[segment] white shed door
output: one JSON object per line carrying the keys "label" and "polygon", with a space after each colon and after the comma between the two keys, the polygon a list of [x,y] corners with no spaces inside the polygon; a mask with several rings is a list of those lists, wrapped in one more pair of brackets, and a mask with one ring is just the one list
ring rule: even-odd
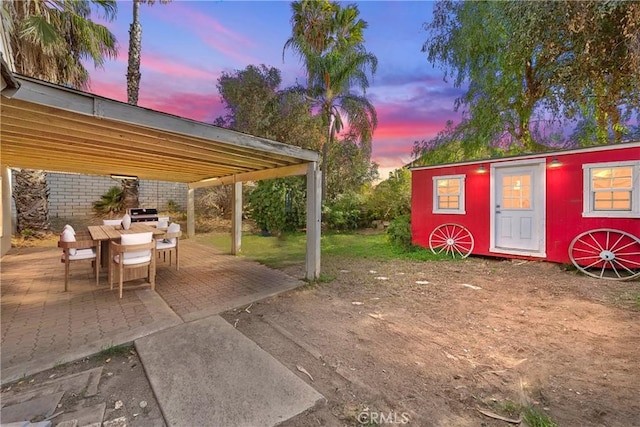
{"label": "white shed door", "polygon": [[538,165],[529,165],[525,166],[505,167],[495,167],[495,222],[495,244],[496,248],[537,252],[541,250],[541,241],[539,233],[543,232],[539,226],[544,207],[540,196],[542,184],[540,169]]}

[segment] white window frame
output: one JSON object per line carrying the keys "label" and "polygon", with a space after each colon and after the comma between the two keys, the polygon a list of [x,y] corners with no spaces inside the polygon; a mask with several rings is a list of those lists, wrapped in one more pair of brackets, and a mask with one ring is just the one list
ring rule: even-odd
{"label": "white window frame", "polygon": [[[589,217],[618,218],[640,218],[640,160],[635,160],[631,161],[623,161],[583,164],[583,208],[582,217]],[[598,168],[625,167],[632,166],[631,210],[627,211],[613,210],[594,210],[593,192],[592,188],[591,171]]]}
{"label": "white window frame", "polygon": [[[433,208],[432,213],[437,214],[466,214],[465,207],[465,183],[466,175],[462,174],[457,175],[453,175],[433,176]],[[460,179],[460,186],[459,203],[457,209],[442,209],[438,208],[438,198],[437,187],[438,181],[443,180],[451,180],[454,179]]]}

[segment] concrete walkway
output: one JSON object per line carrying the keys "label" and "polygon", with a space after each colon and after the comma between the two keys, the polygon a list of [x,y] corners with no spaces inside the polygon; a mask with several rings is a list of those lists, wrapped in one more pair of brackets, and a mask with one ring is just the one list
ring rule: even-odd
{"label": "concrete walkway", "polygon": [[323,396],[219,316],[211,316],[200,320],[189,322],[137,340],[135,345],[168,426],[274,426],[324,401]]}
{"label": "concrete walkway", "polygon": [[104,271],[99,288],[95,286],[89,261],[74,263],[71,267],[72,274],[69,292],[64,292],[64,265],[60,263],[60,250],[56,248],[27,248],[13,249],[1,259],[0,312],[2,357],[1,362],[1,383],[5,383],[52,367],[58,364],[86,357],[110,346],[132,342],[136,339],[185,322],[219,313],[300,286],[302,282],[283,273],[243,259],[222,254],[209,247],[185,239],[181,244],[181,266],[179,271],[163,263],[158,264],[156,293],[148,289],[125,290],[123,299],[118,298],[117,289],[110,291]]}

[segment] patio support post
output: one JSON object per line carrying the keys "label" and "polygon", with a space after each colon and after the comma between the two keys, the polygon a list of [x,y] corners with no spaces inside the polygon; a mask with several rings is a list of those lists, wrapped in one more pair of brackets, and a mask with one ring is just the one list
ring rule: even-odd
{"label": "patio support post", "polygon": [[242,214],[243,210],[242,197],[242,182],[234,182],[232,189],[232,197],[233,201],[232,212],[232,232],[231,255],[238,255],[241,250],[242,222]]}
{"label": "patio support post", "polygon": [[321,173],[316,162],[309,162],[307,172],[307,204],[306,233],[307,242],[306,249],[306,279],[312,281],[318,279],[320,275],[321,259]]}
{"label": "patio support post", "polygon": [[195,196],[195,189],[189,187],[188,191],[187,202],[187,234],[189,238],[195,237],[195,204],[194,200]]}
{"label": "patio support post", "polygon": [[0,236],[1,242],[0,251],[0,255],[4,255],[11,248],[12,224],[11,202],[12,198],[11,173],[10,169],[4,165],[0,165],[1,171],[0,192],[1,200],[0,207],[1,211],[0,213],[1,231]]}

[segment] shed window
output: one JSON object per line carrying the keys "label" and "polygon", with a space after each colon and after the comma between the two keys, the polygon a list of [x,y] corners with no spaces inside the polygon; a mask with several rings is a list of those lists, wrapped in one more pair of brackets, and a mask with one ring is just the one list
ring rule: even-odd
{"label": "shed window", "polygon": [[598,217],[640,217],[639,190],[640,161],[604,163],[584,165],[584,209],[583,216]]}
{"label": "shed window", "polygon": [[465,175],[453,175],[451,176],[442,176],[433,178],[433,213],[444,213],[465,214],[464,197],[464,189]]}

